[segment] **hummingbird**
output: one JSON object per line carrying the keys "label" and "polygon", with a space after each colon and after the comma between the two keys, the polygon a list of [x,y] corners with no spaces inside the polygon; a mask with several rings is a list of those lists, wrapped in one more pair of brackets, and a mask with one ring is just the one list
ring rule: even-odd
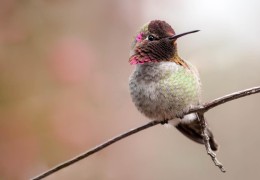
{"label": "hummingbird", "polygon": [[[198,32],[200,30],[191,31],[179,34],[176,34],[172,27],[167,22],[160,20],[152,20],[141,28],[137,33],[131,46],[129,62],[131,65],[135,65],[135,68],[129,79],[129,87],[132,100],[139,111],[147,117],[152,120],[160,121],[163,124],[169,121],[169,124],[174,126],[184,135],[197,143],[204,144],[202,133],[202,129],[199,122],[197,113],[193,113],[185,115],[189,110],[191,108],[200,104],[201,98],[201,81],[197,69],[189,62],[183,59],[178,55],[177,46],[177,39],[189,34]],[[216,151],[218,146],[210,129],[207,127],[206,132],[209,137],[209,142],[212,150]]]}

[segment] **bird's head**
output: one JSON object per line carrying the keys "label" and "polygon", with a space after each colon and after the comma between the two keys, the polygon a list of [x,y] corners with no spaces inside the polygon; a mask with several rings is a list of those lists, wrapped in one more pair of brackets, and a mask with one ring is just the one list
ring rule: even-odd
{"label": "bird's head", "polygon": [[143,26],[138,32],[134,38],[134,41],[130,52],[130,56],[129,60],[130,64],[142,64],[150,62],[155,62],[168,61],[176,55],[177,55],[177,47],[176,40],[180,37],[191,33],[198,32],[198,30],[188,32],[176,35],[174,30],[173,29],[169,24],[164,21],[158,20],[153,20]]}

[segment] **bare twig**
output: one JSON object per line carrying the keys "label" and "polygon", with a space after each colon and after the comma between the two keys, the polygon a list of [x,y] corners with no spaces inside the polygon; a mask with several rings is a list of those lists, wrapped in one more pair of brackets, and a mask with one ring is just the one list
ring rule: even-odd
{"label": "bare twig", "polygon": [[120,140],[138,132],[144,130],[148,128],[156,125],[161,123],[158,121],[152,121],[143,125],[132,129],[126,132],[112,138],[101,144],[100,144],[93,148],[79,155],[56,166],[41,174],[36,177],[32,178],[32,180],[39,180],[52,174],[60,170],[77,162],[99,151],[116,142]]}
{"label": "bare twig", "polygon": [[219,167],[219,168],[222,172],[226,172],[226,171],[223,166],[221,162],[219,162],[217,158],[215,153],[213,152],[209,143],[209,137],[207,133],[207,124],[204,117],[204,113],[197,113],[198,119],[199,119],[202,130],[202,134],[204,141],[205,147],[208,154],[212,159],[212,160],[217,167]]}
{"label": "bare twig", "polygon": [[[56,166],[56,167],[52,168],[45,172],[31,179],[34,180],[39,180],[52,174],[60,170],[77,162],[99,151],[116,142],[131,135],[143,130],[154,126],[158,124],[160,124],[160,122],[156,121],[152,121],[136,128],[130,130],[111,139],[93,148],[86,152],[82,153],[82,154],[71,159]],[[210,102],[206,103],[201,106],[196,107],[189,110],[186,114],[191,114],[189,113],[197,112],[201,114],[203,114],[207,111],[217,106],[236,99],[253,94],[259,93],[260,91],[260,85],[259,87],[255,87],[241,91],[237,92],[221,97]],[[213,152],[209,154],[210,151],[207,153],[211,156],[216,165],[218,164],[218,161],[215,162],[214,160],[216,160],[215,155]],[[221,167],[221,164],[217,166]],[[207,146],[209,146],[208,143]],[[206,142],[208,141],[207,139]]]}
{"label": "bare twig", "polygon": [[256,86],[258,87],[254,87],[240,91],[229,94],[216,99],[207,103],[204,103],[202,106],[191,108],[187,114],[194,112],[205,112],[215,107],[230,101],[240,98],[250,95],[255,94],[260,92],[260,86]]}

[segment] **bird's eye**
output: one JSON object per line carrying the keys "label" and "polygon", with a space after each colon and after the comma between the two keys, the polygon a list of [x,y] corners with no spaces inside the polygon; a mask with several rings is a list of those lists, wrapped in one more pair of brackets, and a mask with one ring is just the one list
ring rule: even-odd
{"label": "bird's eye", "polygon": [[156,38],[152,35],[148,35],[147,39],[150,41],[156,40],[154,39]]}

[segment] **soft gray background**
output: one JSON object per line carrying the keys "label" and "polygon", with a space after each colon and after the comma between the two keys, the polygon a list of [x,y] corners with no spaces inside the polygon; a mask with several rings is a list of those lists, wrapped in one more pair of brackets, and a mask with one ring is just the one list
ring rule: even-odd
{"label": "soft gray background", "polygon": [[[134,67],[128,64],[129,49],[133,36],[140,26],[153,19],[162,19],[172,25],[177,33],[197,29],[201,29],[199,33],[178,40],[180,55],[198,67],[203,84],[203,101],[207,101],[232,92],[259,85],[260,81],[260,3],[256,0],[245,1],[239,0],[220,0],[216,1],[200,0],[196,1],[188,0],[142,0],[136,1],[124,0],[96,1],[74,0],[0,0],[0,175],[0,179],[27,179],[116,135],[149,121],[137,111],[131,101],[128,90],[128,77]],[[204,147],[190,141],[173,128],[169,129],[159,126],[144,131],[128,138],[90,157],[51,176],[46,179],[111,180],[131,179],[142,180],[194,179],[229,180],[259,179],[260,175],[260,156],[258,152],[260,147],[259,122],[260,95],[253,95],[215,108],[206,114],[212,129],[221,147],[218,153],[219,160],[223,162],[228,172],[223,175],[213,164]]]}

